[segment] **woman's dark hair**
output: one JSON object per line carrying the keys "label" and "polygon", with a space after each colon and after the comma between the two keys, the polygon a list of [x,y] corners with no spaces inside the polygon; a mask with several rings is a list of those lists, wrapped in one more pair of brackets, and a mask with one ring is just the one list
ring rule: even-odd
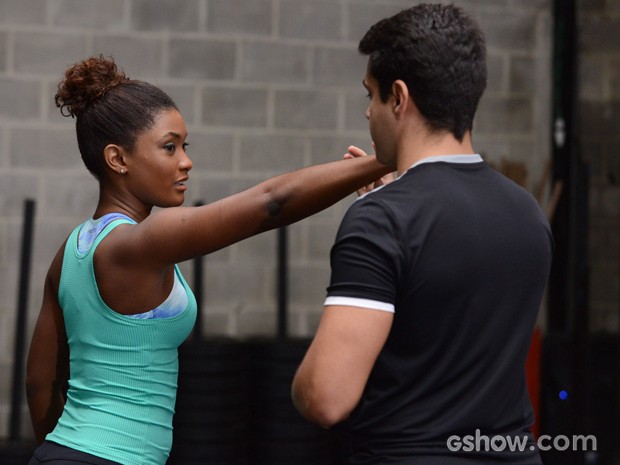
{"label": "woman's dark hair", "polygon": [[146,82],[130,79],[118,69],[113,59],[99,56],[89,58],[68,68],[55,96],[55,102],[63,115],[76,118],[76,130],[79,149],[83,160],[87,168],[97,179],[101,180],[104,168],[103,151],[108,144],[116,144],[128,151],[132,150],[138,136],[152,127],[158,114],[162,111],[177,108],[172,99],[159,88]]}
{"label": "woman's dark hair", "polygon": [[400,79],[406,83],[412,98],[421,113],[432,131],[450,131],[459,141],[463,139],[465,132],[472,129],[476,108],[486,86],[487,75],[486,64],[486,51],[484,35],[475,22],[460,9],[452,5],[430,4],[420,4],[380,21],[370,28],[359,44],[358,52],[369,56],[368,72],[378,80],[381,100],[385,102],[390,94],[393,82]]}

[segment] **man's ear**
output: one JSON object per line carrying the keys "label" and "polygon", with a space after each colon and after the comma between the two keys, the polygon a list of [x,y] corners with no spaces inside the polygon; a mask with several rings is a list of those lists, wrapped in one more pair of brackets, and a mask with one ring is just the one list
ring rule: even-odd
{"label": "man's ear", "polygon": [[410,103],[409,98],[409,93],[408,88],[405,82],[401,80],[395,80],[392,85],[393,107],[394,112],[401,114],[405,113]]}
{"label": "man's ear", "polygon": [[118,174],[125,174],[127,170],[124,158],[124,150],[119,146],[115,144],[108,144],[104,149],[104,160],[107,167],[113,171]]}

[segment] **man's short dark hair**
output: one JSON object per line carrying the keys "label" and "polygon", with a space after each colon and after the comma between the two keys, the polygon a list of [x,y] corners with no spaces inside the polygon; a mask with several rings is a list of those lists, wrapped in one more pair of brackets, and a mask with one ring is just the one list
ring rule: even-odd
{"label": "man's short dark hair", "polygon": [[486,51],[484,35],[476,23],[459,8],[452,5],[430,4],[420,4],[380,21],[370,28],[358,45],[359,52],[369,56],[368,73],[378,80],[381,100],[385,102],[390,94],[393,82],[400,79],[405,82],[413,100],[432,131],[449,131],[461,142],[467,130],[471,131],[477,106],[486,86],[487,75],[486,66]]}

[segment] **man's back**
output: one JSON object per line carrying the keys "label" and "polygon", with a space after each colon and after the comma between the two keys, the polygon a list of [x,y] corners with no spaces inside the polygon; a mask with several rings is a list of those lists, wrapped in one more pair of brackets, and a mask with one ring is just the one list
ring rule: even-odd
{"label": "man's back", "polygon": [[551,262],[552,241],[548,223],[531,195],[485,164],[472,145],[473,122],[487,79],[485,36],[475,20],[458,7],[441,3],[420,3],[372,25],[358,44],[358,51],[369,58],[363,82],[369,101],[365,114],[377,159],[402,175],[396,180],[356,201],[343,220],[331,257],[332,276],[317,333],[293,381],[293,402],[307,419],[327,427],[348,419],[351,435],[351,453],[347,464],[384,465],[542,464],[535,447],[526,434],[533,417],[525,382],[525,361]]}
{"label": "man's back", "polygon": [[346,214],[332,252],[332,280],[327,296],[343,296],[395,303],[394,320],[390,334],[372,370],[361,400],[349,419],[352,453],[351,464],[376,463],[410,463],[403,457],[419,457],[422,463],[454,464],[496,455],[500,463],[513,457],[521,465],[541,463],[530,442],[515,453],[493,450],[493,445],[482,439],[469,450],[467,446],[448,449],[450,436],[524,437],[533,418],[525,383],[525,359],[551,262],[552,240],[547,222],[531,195],[484,163],[447,163],[443,161],[418,165],[392,183],[358,200]]}

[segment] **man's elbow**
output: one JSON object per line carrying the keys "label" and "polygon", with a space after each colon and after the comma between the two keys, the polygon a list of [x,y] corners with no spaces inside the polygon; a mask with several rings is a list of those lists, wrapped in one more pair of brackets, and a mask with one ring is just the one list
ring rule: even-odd
{"label": "man's elbow", "polygon": [[324,428],[330,428],[343,421],[348,418],[352,410],[337,399],[330,398],[329,396],[311,395],[294,391],[293,396],[295,406],[302,416],[307,420]]}
{"label": "man's elbow", "polygon": [[332,407],[324,406],[322,407],[316,407],[308,410],[305,415],[308,420],[324,428],[328,429],[345,420],[349,417],[350,412]]}

